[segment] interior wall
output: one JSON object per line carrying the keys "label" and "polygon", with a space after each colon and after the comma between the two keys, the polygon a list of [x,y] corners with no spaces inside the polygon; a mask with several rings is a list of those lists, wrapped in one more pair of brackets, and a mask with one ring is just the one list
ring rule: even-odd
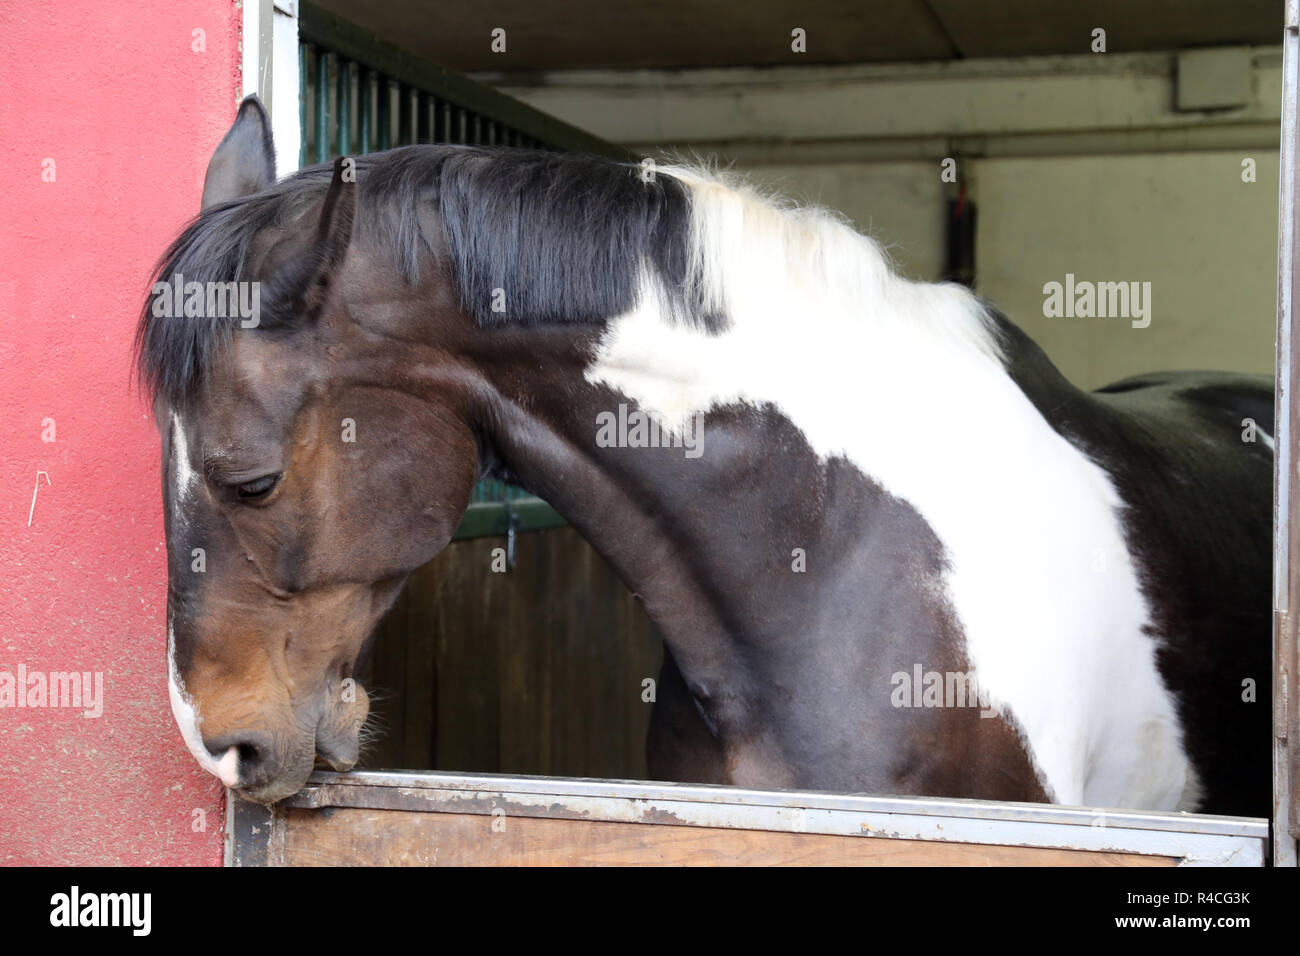
{"label": "interior wall", "polygon": [[[1069,378],[1091,388],[1140,372],[1167,369],[1208,368],[1273,375],[1274,360],[1278,173],[1277,153],[1255,152],[1257,181],[1243,183],[1240,150],[1173,154],[1000,159],[982,161],[976,165],[978,289],[1034,338]],[[1078,281],[1137,281],[1150,284],[1150,325],[1136,328],[1147,319],[1046,317],[1044,284],[1065,281],[1068,272]]]}
{"label": "interior wall", "polygon": [[[1272,375],[1274,339],[1280,58],[1277,48],[1255,48],[1238,57],[1249,69],[1242,103],[1217,109],[1178,110],[1179,62],[1176,53],[831,68],[555,73],[522,78],[491,77],[504,91],[646,155],[665,153],[709,158],[793,197],[837,209],[887,248],[904,275],[938,280],[944,267],[946,184],[939,178],[944,157],[960,157],[970,196],[977,203],[976,288],[1035,337],[1072,381],[1091,388],[1143,370],[1216,368]],[[1147,329],[1121,319],[1045,317],[1044,284],[1065,281],[1068,272],[1079,280],[1151,282],[1153,318]],[[1242,160],[1254,159],[1254,182],[1242,182]]]}

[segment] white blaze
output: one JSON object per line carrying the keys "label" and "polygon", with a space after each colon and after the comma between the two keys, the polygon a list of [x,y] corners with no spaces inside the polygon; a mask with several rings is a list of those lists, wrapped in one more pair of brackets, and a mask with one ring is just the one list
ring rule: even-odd
{"label": "white blaze", "polygon": [[187,693],[175,663],[173,629],[169,623],[168,635],[169,695],[172,711],[187,746],[202,768],[217,777],[228,787],[235,787],[238,783],[238,753],[236,746],[231,746],[219,760],[215,759],[204,745],[200,729],[201,720],[196,707]]}
{"label": "white blaze", "polygon": [[[217,777],[229,788],[238,785],[238,752],[236,747],[231,746],[219,760],[213,757],[204,744],[200,729],[201,717],[196,706],[186,690],[175,661],[175,639],[173,625],[169,619],[167,644],[169,679],[169,697],[173,714],[187,746],[202,768]],[[181,528],[187,524],[181,503],[190,497],[198,476],[190,463],[185,432],[178,416],[173,412],[171,441],[174,470],[173,503],[173,527]]]}

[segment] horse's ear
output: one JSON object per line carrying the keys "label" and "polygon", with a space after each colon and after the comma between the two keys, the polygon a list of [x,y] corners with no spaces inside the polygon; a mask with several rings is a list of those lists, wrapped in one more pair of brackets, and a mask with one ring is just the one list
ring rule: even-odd
{"label": "horse's ear", "polygon": [[265,109],[256,95],[250,95],[243,100],[235,120],[215,151],[206,171],[201,208],[206,209],[213,205],[260,191],[275,183],[275,153],[270,121]]}
{"label": "horse's ear", "polygon": [[[329,296],[335,273],[344,261],[351,239],[356,208],[355,160],[342,156],[335,161],[333,177],[324,197],[315,207],[306,211],[287,237],[268,254],[268,260],[280,263],[273,267],[264,298],[263,328],[294,324],[317,317]],[[310,231],[313,218],[316,223],[314,233]]]}
{"label": "horse's ear", "polygon": [[317,229],[315,252],[323,270],[332,271],[342,263],[351,239],[356,208],[355,160],[350,157],[340,157],[335,160],[332,179],[323,202]]}

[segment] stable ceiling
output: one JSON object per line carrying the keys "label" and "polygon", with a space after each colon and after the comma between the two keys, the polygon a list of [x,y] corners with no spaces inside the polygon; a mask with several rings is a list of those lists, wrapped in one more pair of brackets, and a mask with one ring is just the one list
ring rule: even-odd
{"label": "stable ceiling", "polygon": [[[1089,52],[1092,29],[1106,28],[1109,53],[1168,50],[1207,45],[1280,43],[1283,0],[797,0],[665,0],[629,4],[599,0],[316,0],[317,4],[418,55],[457,71],[525,72],[568,69],[713,67],[913,61]],[[497,26],[507,30],[507,53],[490,52],[490,34]],[[807,32],[807,54],[791,53],[791,30],[797,26]]]}

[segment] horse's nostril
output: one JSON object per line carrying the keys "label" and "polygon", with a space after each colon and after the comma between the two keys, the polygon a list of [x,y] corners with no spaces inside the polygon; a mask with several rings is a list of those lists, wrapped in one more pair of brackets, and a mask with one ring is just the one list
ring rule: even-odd
{"label": "horse's nostril", "polygon": [[[237,773],[237,785],[243,788],[264,782],[275,770],[274,750],[268,737],[254,732],[243,732],[223,735],[219,737],[204,740],[204,744],[219,764],[236,763],[229,770]],[[228,786],[236,785],[219,773]]]}

